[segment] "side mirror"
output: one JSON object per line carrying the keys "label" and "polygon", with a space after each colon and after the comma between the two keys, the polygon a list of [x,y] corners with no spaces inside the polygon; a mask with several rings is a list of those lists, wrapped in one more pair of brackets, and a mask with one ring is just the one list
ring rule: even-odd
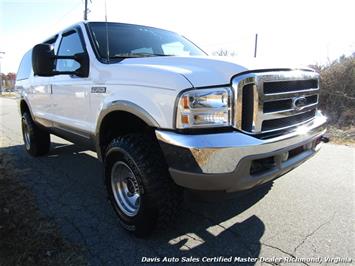
{"label": "side mirror", "polygon": [[34,75],[43,76],[53,76],[54,74],[54,52],[50,44],[38,44],[32,48],[32,65],[34,73]]}
{"label": "side mirror", "polygon": [[83,52],[84,53],[78,53],[73,56],[73,59],[79,63],[80,65],[80,67],[72,74],[74,74],[80,77],[88,77],[89,75],[89,57],[87,53]]}
{"label": "side mirror", "polygon": [[[54,55],[54,52],[51,45],[47,44],[38,44],[32,48],[32,64],[34,75],[41,76],[45,76],[45,77],[64,74],[72,75],[76,75],[80,77],[88,77],[89,73],[89,58],[87,53],[79,53],[72,56],[58,56]],[[73,71],[55,71],[55,64],[56,60],[74,60],[80,64],[80,67]]]}

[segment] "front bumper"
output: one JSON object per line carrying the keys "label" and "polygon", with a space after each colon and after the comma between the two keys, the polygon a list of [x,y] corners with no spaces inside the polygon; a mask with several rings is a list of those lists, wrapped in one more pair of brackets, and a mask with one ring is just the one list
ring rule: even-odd
{"label": "front bumper", "polygon": [[246,190],[270,181],[293,169],[308,159],[318,151],[321,137],[325,132],[326,118],[318,112],[315,118],[307,124],[298,127],[295,131],[278,137],[263,140],[237,131],[224,133],[213,134],[191,135],[181,134],[169,131],[156,130],[156,135],[168,163],[171,176],[178,185],[188,188],[197,190],[220,191],[232,192]]}

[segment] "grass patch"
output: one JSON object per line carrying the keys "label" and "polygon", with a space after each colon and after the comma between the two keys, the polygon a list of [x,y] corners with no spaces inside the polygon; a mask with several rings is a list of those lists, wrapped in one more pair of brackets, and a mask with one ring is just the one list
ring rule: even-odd
{"label": "grass patch", "polygon": [[55,224],[49,220],[42,217],[35,203],[34,197],[30,190],[18,181],[16,176],[19,172],[12,167],[11,162],[11,158],[5,154],[0,154],[0,265],[34,265],[38,266],[51,265],[87,265],[85,257],[81,248],[68,242],[62,238]]}
{"label": "grass patch", "polygon": [[0,97],[12,99],[16,99],[20,97],[19,96],[17,93],[11,92],[2,92],[0,95]]}
{"label": "grass patch", "polygon": [[335,126],[329,125],[327,128],[327,136],[329,136],[331,142],[338,144],[353,145],[355,145],[355,127],[353,126],[346,127],[340,128]]}

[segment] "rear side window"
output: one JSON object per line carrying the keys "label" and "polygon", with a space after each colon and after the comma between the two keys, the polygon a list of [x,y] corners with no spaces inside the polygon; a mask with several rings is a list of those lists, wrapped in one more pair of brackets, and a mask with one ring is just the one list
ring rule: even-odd
{"label": "rear side window", "polygon": [[30,77],[32,70],[32,50],[29,50],[24,56],[21,62],[18,70],[16,79],[18,80],[22,80],[27,79]]}

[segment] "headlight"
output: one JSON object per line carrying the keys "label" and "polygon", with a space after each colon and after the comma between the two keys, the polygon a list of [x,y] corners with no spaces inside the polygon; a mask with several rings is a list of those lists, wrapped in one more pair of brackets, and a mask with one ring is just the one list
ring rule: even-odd
{"label": "headlight", "polygon": [[183,93],[178,100],[176,120],[176,128],[216,127],[231,126],[231,114],[232,110],[231,105],[231,99],[232,93],[231,89],[227,87],[221,88],[205,89],[191,90]]}

